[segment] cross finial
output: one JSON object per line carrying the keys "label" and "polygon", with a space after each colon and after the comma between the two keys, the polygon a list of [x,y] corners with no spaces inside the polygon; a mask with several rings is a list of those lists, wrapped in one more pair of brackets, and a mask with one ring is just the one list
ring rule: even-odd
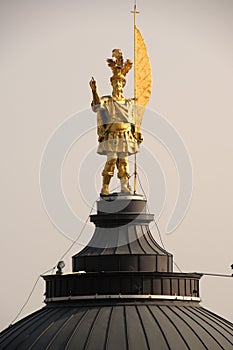
{"label": "cross finial", "polygon": [[137,10],[137,5],[136,0],[134,2],[134,10],[130,12],[134,14],[134,26],[136,26],[136,16],[139,12]]}

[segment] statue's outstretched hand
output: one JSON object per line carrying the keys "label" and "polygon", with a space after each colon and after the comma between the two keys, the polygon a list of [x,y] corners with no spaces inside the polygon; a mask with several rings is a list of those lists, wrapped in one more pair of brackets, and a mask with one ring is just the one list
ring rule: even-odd
{"label": "statue's outstretched hand", "polygon": [[97,89],[96,82],[94,78],[95,77],[92,77],[89,83],[90,87],[91,87],[92,91],[96,91]]}
{"label": "statue's outstretched hand", "polygon": [[90,86],[92,90],[93,99],[92,104],[92,106],[99,105],[101,102],[101,100],[98,94],[97,89],[96,81],[95,81],[94,77],[92,77],[89,83]]}

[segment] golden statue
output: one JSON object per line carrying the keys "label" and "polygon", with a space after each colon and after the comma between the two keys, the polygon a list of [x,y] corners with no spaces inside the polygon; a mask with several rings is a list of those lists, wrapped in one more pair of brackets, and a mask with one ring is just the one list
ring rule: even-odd
{"label": "golden statue", "polygon": [[100,98],[97,91],[96,81],[92,78],[90,82],[93,97],[92,106],[93,111],[97,113],[97,129],[99,145],[97,153],[107,156],[107,160],[102,173],[103,179],[103,183],[101,191],[101,195],[109,195],[109,184],[111,179],[114,174],[115,165],[118,170],[118,177],[121,183],[121,192],[131,194],[133,194],[129,184],[130,175],[129,170],[128,156],[137,153],[139,149],[139,145],[143,140],[140,132],[136,130],[134,110],[134,103],[133,99],[126,99],[123,94],[123,89],[126,83],[125,77],[134,64],[129,60],[124,61],[121,50],[115,48],[112,52],[112,59],[107,59],[108,65],[111,69],[113,74],[110,80],[112,87],[112,96],[104,96]]}
{"label": "golden statue", "polygon": [[[133,65],[132,61],[128,60],[124,61],[121,49],[114,49],[112,52],[112,59],[107,59],[108,65],[111,68],[113,75],[110,79],[112,87],[112,96],[104,96],[100,98],[97,91],[96,81],[92,77],[90,84],[93,96],[92,107],[93,111],[97,113],[97,129],[99,145],[97,153],[107,155],[107,160],[102,173],[103,181],[101,195],[109,195],[109,185],[111,178],[114,174],[115,165],[118,170],[118,176],[121,182],[121,192],[131,194],[136,193],[136,185],[137,169],[136,154],[139,150],[139,145],[143,140],[140,129],[142,120],[146,106],[150,98],[152,85],[152,78],[150,60],[144,40],[139,30],[136,25],[136,15],[138,12],[136,8],[136,0],[132,13],[134,14],[134,99],[126,99],[123,94],[123,89],[126,83],[125,77]],[[134,190],[132,191],[129,184],[130,175],[129,170],[128,156],[134,154]]]}

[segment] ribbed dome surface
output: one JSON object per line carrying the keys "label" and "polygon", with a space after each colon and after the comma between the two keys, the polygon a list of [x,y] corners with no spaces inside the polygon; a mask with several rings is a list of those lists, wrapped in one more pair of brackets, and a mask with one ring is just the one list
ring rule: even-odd
{"label": "ribbed dome surface", "polygon": [[95,305],[91,304],[73,305],[69,303],[55,306],[48,306],[16,323],[13,327],[5,330],[0,337],[0,349],[15,350],[39,350],[43,349],[52,350],[76,350],[89,349],[97,350],[151,349],[156,350],[177,349],[181,350],[186,349],[197,350],[201,349],[216,350],[220,349],[231,350],[233,341],[233,325],[220,317],[194,303],[179,303],[155,304],[155,302],[139,303],[141,302],[124,303],[120,302],[113,305],[107,302],[100,304],[95,302]]}
{"label": "ribbed dome surface", "polygon": [[[46,283],[45,300],[46,306],[42,309],[18,322],[4,331],[0,335],[0,350],[137,350],[200,350],[204,349],[213,350],[232,350],[233,338],[233,325],[227,321],[200,306],[199,281],[202,275],[195,273],[181,273],[173,272],[172,255],[158,245],[151,233],[148,225],[153,219],[153,215],[146,213],[146,201],[140,198],[130,200],[122,196],[111,203],[107,200],[99,200],[97,208],[97,215],[92,215],[91,219],[95,224],[96,228],[92,239],[87,247],[73,257],[73,273],[64,274],[58,270],[56,274],[42,276]],[[108,211],[110,204],[115,211],[113,213]]]}
{"label": "ribbed dome surface", "polygon": [[118,228],[109,228],[104,230],[101,228],[97,227],[94,235],[92,239],[87,246],[82,251],[78,253],[78,256],[101,255],[108,255],[115,254],[113,255],[124,254],[138,254],[143,255],[147,254],[164,255],[168,254],[164,249],[160,247],[154,239],[150,231],[149,227],[145,225],[144,226],[137,224],[139,225],[126,225],[122,227]]}

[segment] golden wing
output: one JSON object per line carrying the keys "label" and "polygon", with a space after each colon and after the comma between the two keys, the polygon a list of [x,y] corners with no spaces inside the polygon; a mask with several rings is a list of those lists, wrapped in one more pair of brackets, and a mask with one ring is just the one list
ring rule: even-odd
{"label": "golden wing", "polygon": [[136,101],[135,100],[136,110],[136,119],[135,121],[137,132],[140,132],[140,127],[146,106],[149,101],[151,93],[152,87],[152,74],[150,61],[146,46],[143,38],[138,28],[135,26],[134,31],[135,29],[135,51],[134,74],[134,93]]}

